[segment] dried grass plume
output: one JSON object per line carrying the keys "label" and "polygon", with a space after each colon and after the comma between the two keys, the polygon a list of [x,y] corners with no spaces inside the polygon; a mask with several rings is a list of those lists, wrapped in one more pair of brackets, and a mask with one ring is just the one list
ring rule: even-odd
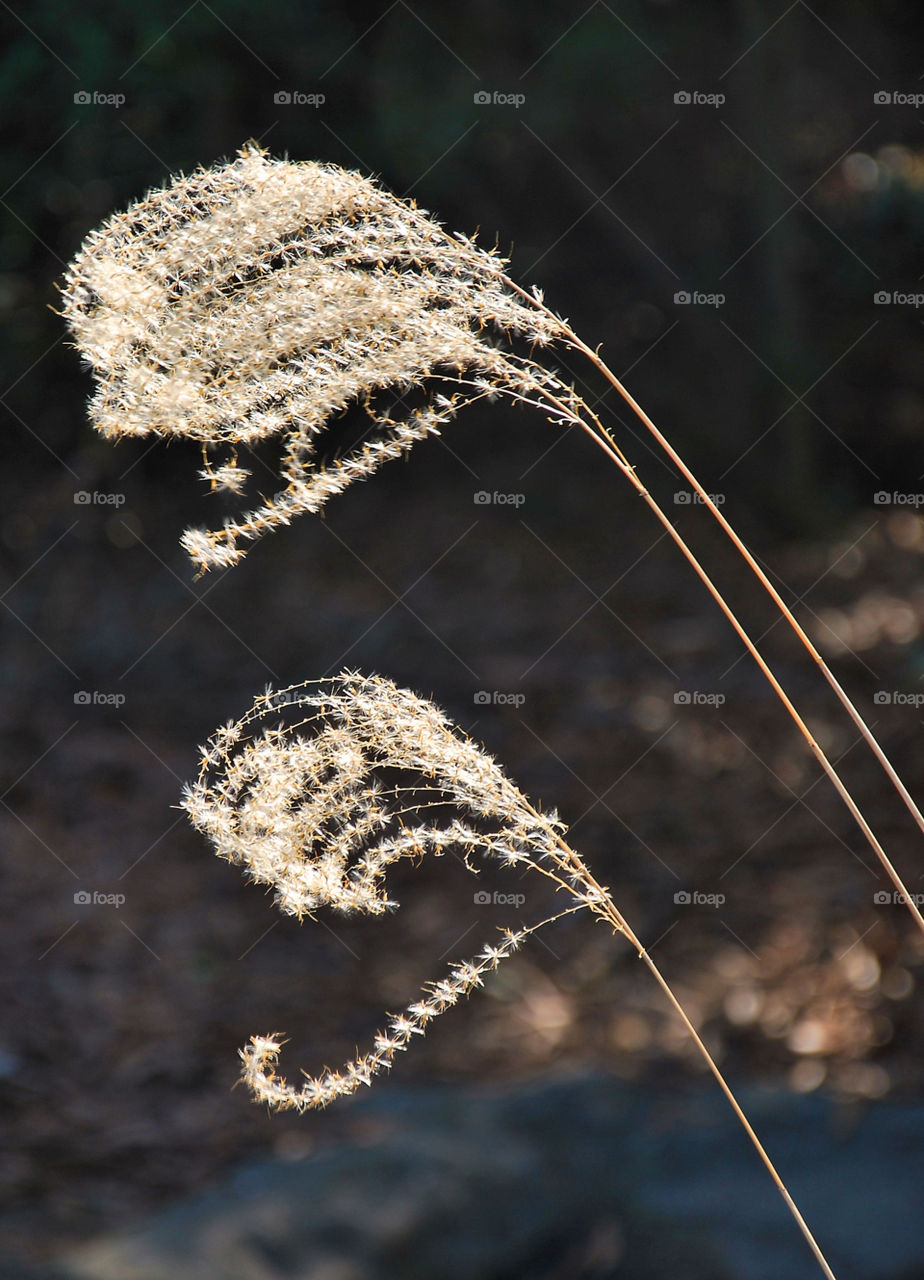
{"label": "dried grass plume", "polygon": [[[203,443],[203,476],[213,488],[244,494],[251,473],[238,462],[236,447],[274,438],[283,441],[279,492],[221,529],[188,529],[183,544],[199,570],[231,565],[243,557],[245,544],[303,512],[318,512],[326,500],[439,429],[464,403],[500,392],[521,400],[540,386],[563,390],[555,376],[513,349],[512,340],[546,344],[560,328],[555,318],[525,301],[504,283],[504,259],[446,231],[412,202],[400,200],[370,179],[330,164],[276,160],[251,144],[234,161],[176,177],[91,233],[67,270],[62,312],[98,384],[89,409],[95,425],[105,436],[183,436]],[[340,459],[320,459],[321,438],[332,419],[354,404],[364,405],[372,422],[360,443]]]}
{"label": "dried grass plume", "polygon": [[[537,811],[484,750],[468,738],[431,703],[385,679],[345,673],[335,678],[262,694],[243,718],[220,729],[203,749],[199,778],[184,793],[183,805],[194,825],[212,841],[217,855],[243,867],[255,882],[274,887],[279,909],[300,919],[322,908],[376,915],[397,906],[386,891],[386,870],[399,861],[454,854],[477,874],[480,858],[536,868],[569,895],[569,910],[588,908],[602,913],[604,893],[562,840],[563,827],[555,815]],[[256,1037],[243,1052],[244,1076],[256,1096],[278,1108],[318,1108],[370,1081],[436,1017],[478,986],[535,926],[516,932],[506,931],[469,961],[458,963],[376,1037],[374,1048],[339,1071],[326,1071],[295,1090],[272,1070],[282,1043],[277,1036]]]}

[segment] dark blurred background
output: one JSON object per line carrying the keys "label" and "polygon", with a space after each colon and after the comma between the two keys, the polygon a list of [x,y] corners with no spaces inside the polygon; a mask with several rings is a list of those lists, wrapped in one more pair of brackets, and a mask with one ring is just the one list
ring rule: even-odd
{"label": "dark blurred background", "polygon": [[[507,919],[441,866],[422,868],[399,887],[403,909],[385,924],[328,921],[298,927],[212,855],[172,806],[196,766],[196,745],[265,687],[360,666],[429,694],[491,750],[532,798],[560,810],[582,852],[656,954],[731,1075],[858,1106],[921,1095],[920,940],[902,907],[873,901],[885,886],[865,845],[726,624],[641,504],[584,440],[502,405],[472,409],[438,440],[254,549],[235,571],[196,581],[177,544],[183,527],[221,518],[188,445],[109,444],[94,436],[84,410],[91,385],[56,313],[61,272],[89,230],[171,174],[229,157],[251,137],[277,154],[354,166],[503,252],[625,380],[763,559],[920,796],[924,597],[920,242],[924,228],[920,14],[902,4],[659,3],[507,5],[173,3],[68,5],[37,0],[26,10],[4,6],[0,178],[0,399],[6,431],[0,510],[3,649],[2,810],[5,924],[0,1238],[6,1257],[36,1261],[198,1190],[253,1154],[308,1151],[349,1127],[349,1107],[309,1119],[267,1118],[234,1085],[237,1047],[253,1033],[282,1029],[293,1037],[286,1069],[341,1060],[449,958],[469,955]],[[589,1065],[669,1091],[700,1070],[683,1038],[618,941],[571,919],[511,963],[487,993],[455,1012],[394,1073],[399,1082],[513,1080]],[[570,356],[564,358],[648,483],[730,592],[911,883],[920,884],[920,846],[910,821],[788,632],[614,394]],[[539,919],[548,899],[528,885],[522,919]],[[680,891],[725,895],[720,907],[675,902]],[[518,503],[475,503],[477,493],[519,495]]]}

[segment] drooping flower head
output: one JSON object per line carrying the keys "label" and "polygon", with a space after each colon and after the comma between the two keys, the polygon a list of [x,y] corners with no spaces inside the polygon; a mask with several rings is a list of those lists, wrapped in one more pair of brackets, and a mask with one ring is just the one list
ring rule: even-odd
{"label": "drooping flower head", "polygon": [[[335,678],[262,694],[243,718],[220,729],[203,749],[199,778],[185,790],[183,805],[194,825],[210,839],[218,855],[242,867],[254,881],[274,887],[279,908],[299,918],[323,908],[376,915],[398,905],[387,895],[385,879],[388,868],[403,860],[455,854],[475,873],[482,859],[539,870],[569,895],[569,910],[602,910],[603,899],[583,866],[562,841],[563,827],[555,815],[536,810],[483,749],[468,738],[433,704],[381,677],[345,673]],[[504,933],[470,960],[457,963],[376,1038],[373,1048],[340,1071],[326,1071],[295,1090],[272,1070],[282,1044],[277,1036],[255,1037],[242,1052],[245,1078],[257,1096],[277,1107],[321,1107],[391,1067],[395,1056],[436,1017],[469,993],[538,925]]]}
{"label": "drooping flower head", "polygon": [[[241,545],[302,512],[317,511],[328,498],[438,429],[464,403],[498,391],[522,399],[540,382],[558,388],[555,377],[512,349],[513,339],[543,344],[557,334],[555,318],[529,305],[504,283],[504,259],[446,231],[412,202],[400,200],[369,178],[328,164],[275,160],[251,144],[231,162],[177,177],[91,232],[67,271],[63,313],[97,382],[90,415],[104,436],[182,436],[202,442],[206,458],[203,474],[213,487],[241,493],[250,475],[238,462],[235,448],[275,438],[283,442],[279,474],[282,486],[269,500],[218,530],[188,530],[183,545],[200,569],[233,564],[245,554]],[[319,440],[332,419],[355,403],[365,407],[372,422],[357,447],[334,462],[319,460]]]}

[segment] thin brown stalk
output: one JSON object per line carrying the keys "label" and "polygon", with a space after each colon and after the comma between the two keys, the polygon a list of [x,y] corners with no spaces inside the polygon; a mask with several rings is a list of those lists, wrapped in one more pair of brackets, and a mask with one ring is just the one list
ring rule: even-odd
{"label": "thin brown stalk", "polygon": [[[586,345],[568,324],[562,320],[562,339],[587,358],[619,394],[691,486],[758,579],[819,669],[879,762],[920,830],[924,833],[924,815],[903,782],[861,713],[835,676],[814,644],[753,555],[696,476],[654,422],[595,350]],[[529,301],[549,317],[555,314],[538,299],[506,277],[504,282],[522,298]]]}
{"label": "thin brown stalk", "polygon": [[664,993],[724,1094],[798,1226],[818,1263],[828,1280],[835,1280],[834,1274],[813,1234],[723,1074],[665,978],[617,909],[613,907],[614,921],[627,938]]}
{"label": "thin brown stalk", "polygon": [[692,567],[740,638],[798,728],[801,734],[848,809],[923,933],[924,918],[887,853],[863,815],[855,800],[745,628],[712,579],[666,514],[639,479],[635,471],[587,405],[583,406],[595,422],[593,426],[576,414],[549,392],[543,391],[543,395],[560,419],[568,420],[585,431],[616,465],[635,490],[643,499]]}
{"label": "thin brown stalk", "polygon": [[[615,931],[623,934],[646,966],[665,995],[722,1091],[756,1151],[828,1280],[836,1280],[833,1272],[808,1225],[721,1070],[666,979],[613,900],[609,890],[599,884],[580,857],[562,837],[558,836],[556,842],[565,859],[590,890],[594,909],[610,923]],[[535,809],[537,820],[542,816]],[[533,808],[527,799],[526,807]],[[538,868],[551,875],[545,868]]]}

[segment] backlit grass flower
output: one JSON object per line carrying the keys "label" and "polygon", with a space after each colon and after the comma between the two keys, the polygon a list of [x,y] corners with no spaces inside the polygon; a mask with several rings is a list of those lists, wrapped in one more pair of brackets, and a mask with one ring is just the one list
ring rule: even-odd
{"label": "backlit grass flower", "polygon": [[[430,703],[382,678],[346,673],[333,679],[264,693],[238,723],[221,728],[203,749],[200,776],[184,793],[183,805],[195,826],[210,838],[218,855],[244,868],[253,881],[274,887],[279,909],[300,919],[326,906],[340,912],[378,915],[398,905],[386,891],[386,873],[396,862],[454,854],[476,873],[478,859],[492,858],[507,866],[525,862],[552,879],[568,896],[571,909],[600,909],[600,891],[564,844],[558,817],[535,810],[492,758]],[[316,1108],[367,1083],[436,1018],[477,987],[533,929],[504,932],[499,943],[486,945],[473,959],[456,963],[374,1039],[373,1048],[339,1072],[325,1072],[297,1090],[275,1075],[274,1065],[282,1044],[278,1036],[256,1037],[242,1053],[245,1077],[256,1096],[276,1107]]]}
{"label": "backlit grass flower", "polygon": [[[253,145],[229,163],[177,177],[92,232],[67,270],[63,313],[98,383],[89,413],[104,436],[180,436],[201,441],[206,457],[203,473],[213,487],[240,493],[247,475],[233,462],[212,464],[209,453],[276,438],[284,443],[275,495],[219,530],[188,530],[183,544],[200,570],[236,563],[244,553],[242,545],[303,512],[317,512],[328,499],[441,428],[466,402],[501,392],[528,397],[537,382],[562,390],[556,376],[514,351],[513,340],[544,344],[557,332],[558,322],[525,302],[503,282],[504,260],[461,236],[453,236],[411,202],[401,201],[369,178],[328,164],[275,160]],[[333,419],[358,403],[371,419],[362,440],[342,458],[321,460],[321,438]]]}

